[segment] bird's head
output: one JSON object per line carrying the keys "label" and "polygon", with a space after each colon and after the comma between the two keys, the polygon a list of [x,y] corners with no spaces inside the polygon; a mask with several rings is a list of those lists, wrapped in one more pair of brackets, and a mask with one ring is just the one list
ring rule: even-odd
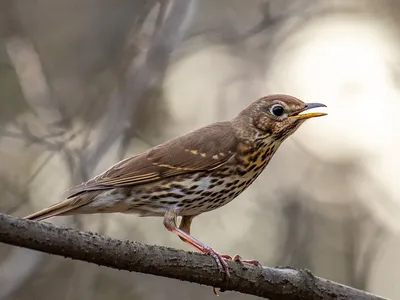
{"label": "bird's head", "polygon": [[326,113],[320,112],[311,112],[308,110],[319,107],[326,107],[326,105],[319,103],[306,103],[292,96],[277,94],[279,95],[271,95],[258,99],[250,105],[236,117],[236,121],[240,123],[246,119],[247,123],[250,117],[251,128],[249,132],[247,132],[248,138],[265,141],[271,139],[277,142],[281,142],[296,131],[305,120],[312,118],[326,115]]}

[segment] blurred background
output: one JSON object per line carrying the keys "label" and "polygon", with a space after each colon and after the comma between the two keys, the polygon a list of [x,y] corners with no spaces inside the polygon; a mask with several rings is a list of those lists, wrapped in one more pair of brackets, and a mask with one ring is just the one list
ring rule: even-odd
{"label": "blurred background", "polygon": [[[240,254],[243,258],[256,259],[268,266],[291,266],[310,269],[317,275],[394,299],[400,299],[400,257],[400,204],[399,175],[400,120],[397,116],[400,106],[399,1],[393,0],[319,0],[171,0],[157,1],[1,0],[0,5],[0,181],[1,192],[0,211],[17,216],[23,216],[60,200],[64,190],[95,175],[121,159],[208,123],[231,118],[257,98],[272,93],[286,93],[310,102],[322,102],[328,105],[329,116],[308,122],[284,143],[262,176],[242,195],[225,207],[196,217],[191,234],[223,253]],[[0,244],[0,300],[71,299],[214,299],[211,288],[153,276],[119,271]],[[192,250],[164,228],[160,218],[141,218],[130,215],[115,214],[56,218],[50,220],[55,224],[94,231],[114,237]],[[228,291],[220,295],[231,299],[256,299]]]}

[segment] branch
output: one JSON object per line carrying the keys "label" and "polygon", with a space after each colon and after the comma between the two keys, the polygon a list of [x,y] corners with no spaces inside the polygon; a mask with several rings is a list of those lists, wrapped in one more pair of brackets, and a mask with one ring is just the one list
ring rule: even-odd
{"label": "branch", "polygon": [[282,299],[288,300],[307,299],[356,299],[363,300],[367,299],[384,300],[383,298],[340,284],[316,277],[306,270],[297,270],[289,268],[260,268],[255,266],[233,262],[228,262],[231,273],[230,282],[224,282],[224,276],[219,270],[213,258],[209,256],[160,246],[153,246],[135,242],[118,240],[88,232],[83,232],[73,229],[56,227],[51,224],[24,220],[0,213],[0,242],[93,263],[121,270],[133,271],[178,279],[221,288],[223,290],[231,290],[267,298],[271,300]]}

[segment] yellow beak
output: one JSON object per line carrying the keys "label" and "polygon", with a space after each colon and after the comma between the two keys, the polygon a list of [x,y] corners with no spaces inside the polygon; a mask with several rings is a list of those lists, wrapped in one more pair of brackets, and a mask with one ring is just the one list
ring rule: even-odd
{"label": "yellow beak", "polygon": [[306,111],[313,108],[322,107],[326,107],[326,105],[319,103],[307,103],[304,108],[289,115],[289,118],[303,119],[307,119],[315,117],[319,117],[322,116],[327,115],[327,113],[319,112],[310,112],[308,113],[304,111]]}

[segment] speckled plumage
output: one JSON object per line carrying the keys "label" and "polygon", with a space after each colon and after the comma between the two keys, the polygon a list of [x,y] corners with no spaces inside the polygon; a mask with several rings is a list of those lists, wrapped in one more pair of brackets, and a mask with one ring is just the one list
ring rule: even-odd
{"label": "speckled plumage", "polygon": [[167,210],[175,210],[178,216],[184,216],[197,215],[221,207],[234,199],[252,183],[265,168],[278,146],[273,144],[256,150],[244,145],[238,147],[242,152],[238,152],[234,160],[223,167],[213,170],[185,174],[138,186],[116,188],[108,190],[92,192],[96,200],[80,208],[80,213],[107,212],[114,212],[135,213],[141,216],[163,216]]}
{"label": "speckled plumage", "polygon": [[[152,148],[141,154],[123,160],[96,177],[68,191],[64,201],[26,217],[28,219],[39,220],[59,215],[121,212],[137,214],[141,216],[163,216],[165,227],[202,252],[213,255],[228,275],[228,269],[220,254],[189,235],[191,221],[197,215],[226,205],[246,189],[262,172],[282,142],[299,128],[303,121],[309,118],[324,115],[323,113],[304,113],[307,109],[325,105],[319,104],[307,104],[293,97],[285,95],[272,95],[257,100],[237,115],[233,120],[214,123],[171,140]],[[176,219],[179,215],[183,217],[180,226],[176,227]]]}

